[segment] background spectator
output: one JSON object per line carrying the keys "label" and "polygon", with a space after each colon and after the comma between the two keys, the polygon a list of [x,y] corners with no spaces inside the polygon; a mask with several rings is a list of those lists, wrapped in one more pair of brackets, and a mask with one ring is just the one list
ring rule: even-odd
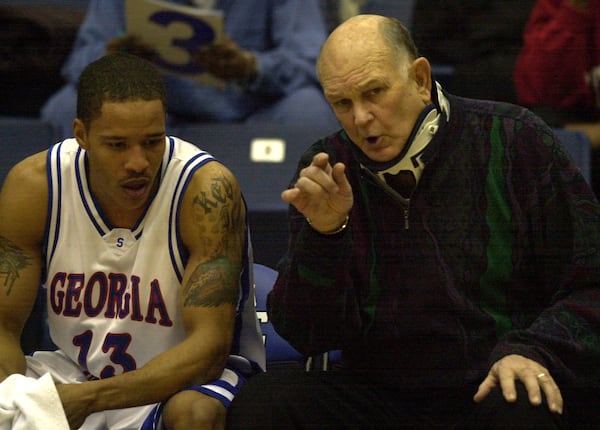
{"label": "background spectator", "polygon": [[454,70],[451,80],[451,89],[454,94],[467,97],[513,102],[517,100],[512,78],[514,64],[522,44],[522,34],[534,0],[416,0],[412,25],[412,34],[421,54],[428,58],[433,65],[440,64],[453,66]]}
{"label": "background spectator", "polygon": [[524,44],[515,67],[514,79],[518,94],[518,102],[529,107],[552,126],[584,131],[590,139],[593,151],[592,183],[597,194],[600,190],[600,87],[600,0],[538,0],[532,12],[523,36]]}
{"label": "background spectator", "polygon": [[[177,123],[189,122],[267,121],[281,123],[294,123],[338,126],[334,116],[321,94],[314,68],[317,55],[326,33],[317,0],[264,0],[251,2],[243,0],[217,0],[213,7],[223,10],[225,17],[225,33],[232,39],[227,51],[237,53],[235,58],[249,58],[255,67],[250,80],[229,79],[226,89],[203,85],[188,79],[165,74],[171,130]],[[63,69],[63,74],[68,83],[47,101],[42,110],[42,118],[59,128],[64,137],[72,135],[71,122],[75,112],[76,84],[83,67],[106,53],[107,45],[123,35],[126,30],[123,0],[91,0],[86,17],[81,27],[73,50]],[[170,0],[174,3],[194,3],[180,0]]]}

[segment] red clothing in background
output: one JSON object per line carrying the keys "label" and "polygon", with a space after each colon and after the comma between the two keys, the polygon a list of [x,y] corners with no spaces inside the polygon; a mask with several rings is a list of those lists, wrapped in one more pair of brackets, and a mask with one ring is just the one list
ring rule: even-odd
{"label": "red clothing in background", "polygon": [[519,103],[531,107],[546,107],[572,113],[584,120],[596,117],[600,111],[600,0],[590,0],[587,10],[579,9],[569,4],[568,0],[538,0],[533,9],[524,33],[524,45],[515,66],[514,77]]}

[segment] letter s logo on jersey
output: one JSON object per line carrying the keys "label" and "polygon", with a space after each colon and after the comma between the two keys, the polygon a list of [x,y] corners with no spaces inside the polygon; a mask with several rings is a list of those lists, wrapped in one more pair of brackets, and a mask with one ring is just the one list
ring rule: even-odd
{"label": "letter s logo on jersey", "polygon": [[119,248],[121,248],[123,247],[125,243],[125,239],[123,237],[119,237],[116,242],[116,246]]}

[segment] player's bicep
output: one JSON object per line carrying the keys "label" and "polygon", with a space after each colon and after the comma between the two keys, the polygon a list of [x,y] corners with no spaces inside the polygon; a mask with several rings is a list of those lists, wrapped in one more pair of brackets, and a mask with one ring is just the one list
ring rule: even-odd
{"label": "player's bicep", "polygon": [[216,307],[224,304],[235,306],[238,299],[238,286],[245,240],[245,209],[237,181],[230,171],[219,163],[211,162],[203,167],[196,173],[187,190],[182,204],[180,216],[182,239],[190,255],[184,276],[182,288],[182,303],[184,307]]}
{"label": "player's bicep", "polygon": [[40,257],[24,250],[4,236],[0,235],[0,323],[6,328],[17,334],[21,331],[34,303],[40,283]]}
{"label": "player's bicep", "polygon": [[40,283],[42,260],[42,246],[47,206],[47,191],[44,156],[40,155],[30,158],[13,168],[4,183],[0,195],[0,317],[4,326],[16,330],[26,321],[36,296]]}
{"label": "player's bicep", "polygon": [[227,305],[236,306],[238,299],[238,290],[237,286],[239,278],[239,267],[227,258],[223,257],[196,264],[193,268],[189,276],[185,281],[182,287],[182,304],[184,308],[189,307],[218,307],[222,305]]}

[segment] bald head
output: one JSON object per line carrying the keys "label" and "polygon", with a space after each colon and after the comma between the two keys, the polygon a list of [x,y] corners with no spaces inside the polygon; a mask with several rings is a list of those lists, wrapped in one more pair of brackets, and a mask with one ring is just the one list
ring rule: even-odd
{"label": "bald head", "polygon": [[370,159],[380,162],[387,162],[400,155],[410,136],[418,117],[427,105],[431,104],[431,92],[432,84],[430,64],[426,58],[418,57],[416,49],[406,28],[397,19],[374,15],[358,15],[344,22],[333,31],[322,47],[317,66],[319,77],[325,97],[331,106],[338,120],[354,144]]}
{"label": "bald head", "polygon": [[387,56],[388,61],[403,62],[407,64],[413,61],[418,55],[417,50],[406,27],[398,19],[375,15],[364,15],[355,16],[340,24],[330,35],[322,47],[317,63],[317,72],[320,78],[329,69],[336,68],[341,64],[371,57]]}

